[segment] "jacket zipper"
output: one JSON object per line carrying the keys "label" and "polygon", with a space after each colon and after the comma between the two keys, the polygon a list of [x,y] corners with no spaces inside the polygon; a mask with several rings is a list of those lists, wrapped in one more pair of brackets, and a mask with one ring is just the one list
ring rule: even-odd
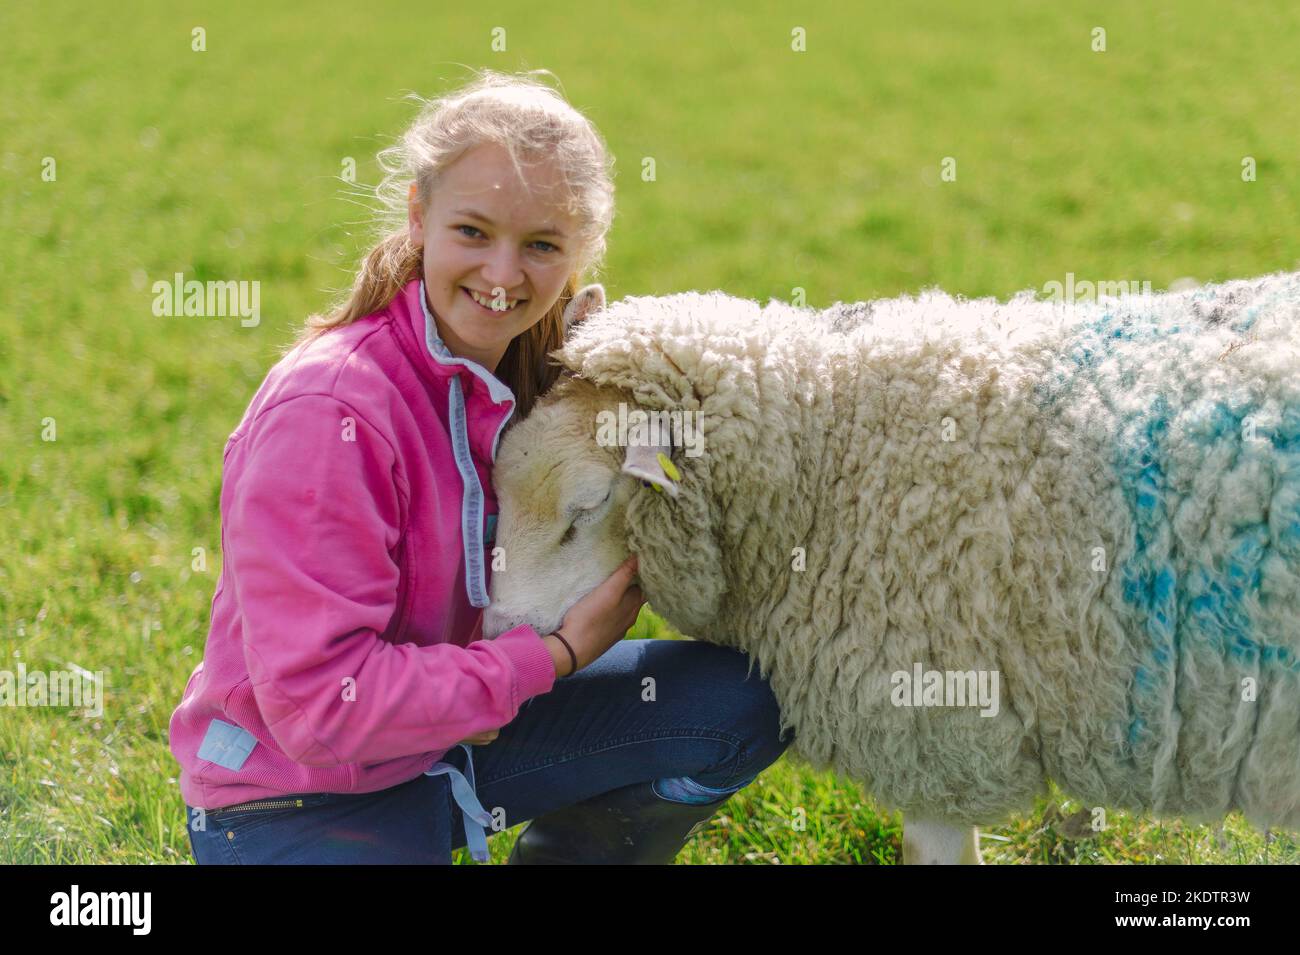
{"label": "jacket zipper", "polygon": [[258,809],[291,808],[300,808],[304,805],[302,798],[292,800],[266,800],[228,806],[214,812],[240,811]]}

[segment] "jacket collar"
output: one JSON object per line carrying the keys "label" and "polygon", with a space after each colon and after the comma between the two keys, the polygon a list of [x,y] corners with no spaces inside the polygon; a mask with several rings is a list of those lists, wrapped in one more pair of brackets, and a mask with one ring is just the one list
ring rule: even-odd
{"label": "jacket collar", "polygon": [[392,306],[405,329],[411,333],[423,360],[422,366],[439,380],[459,376],[468,387],[485,387],[492,403],[498,405],[508,401],[513,406],[516,400],[512,390],[479,363],[452,354],[438,335],[436,321],[428,308],[423,279],[412,279],[395,298]]}

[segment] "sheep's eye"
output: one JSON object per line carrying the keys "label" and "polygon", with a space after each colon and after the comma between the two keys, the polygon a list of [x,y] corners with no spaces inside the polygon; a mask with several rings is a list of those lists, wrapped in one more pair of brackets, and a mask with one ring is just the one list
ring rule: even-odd
{"label": "sheep's eye", "polygon": [[609,501],[612,491],[612,487],[599,502],[592,506],[580,508],[573,515],[570,525],[561,539],[560,545],[563,546],[572,540],[578,527],[593,524],[602,518],[606,512],[605,504]]}

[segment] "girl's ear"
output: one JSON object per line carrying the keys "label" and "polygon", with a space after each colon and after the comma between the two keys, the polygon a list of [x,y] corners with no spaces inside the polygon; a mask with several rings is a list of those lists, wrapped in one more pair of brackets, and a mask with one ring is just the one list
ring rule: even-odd
{"label": "girl's ear", "polygon": [[409,240],[412,247],[419,248],[423,245],[423,213],[417,201],[417,194],[418,190],[417,183],[411,182],[408,194],[408,218]]}

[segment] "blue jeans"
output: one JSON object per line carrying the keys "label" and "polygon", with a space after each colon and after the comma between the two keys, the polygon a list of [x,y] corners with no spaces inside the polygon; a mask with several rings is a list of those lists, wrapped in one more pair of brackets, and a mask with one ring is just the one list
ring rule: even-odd
{"label": "blue jeans", "polygon": [[[755,668],[746,679],[750,658],[739,651],[697,641],[623,640],[582,671],[556,681],[551,691],[529,699],[493,742],[472,748],[477,798],[496,822],[487,835],[602,793],[637,783],[652,782],[657,796],[674,802],[707,802],[743,788],[781,755],[793,737],[778,738],[779,708],[767,682]],[[192,852],[199,864],[450,863],[452,850],[466,845],[461,810],[453,798],[448,775],[422,776],[378,792],[288,794],[274,799],[302,798],[303,807],[208,810],[202,832],[195,830],[196,809],[186,806]],[[441,759],[465,770],[465,750],[455,747]]]}

